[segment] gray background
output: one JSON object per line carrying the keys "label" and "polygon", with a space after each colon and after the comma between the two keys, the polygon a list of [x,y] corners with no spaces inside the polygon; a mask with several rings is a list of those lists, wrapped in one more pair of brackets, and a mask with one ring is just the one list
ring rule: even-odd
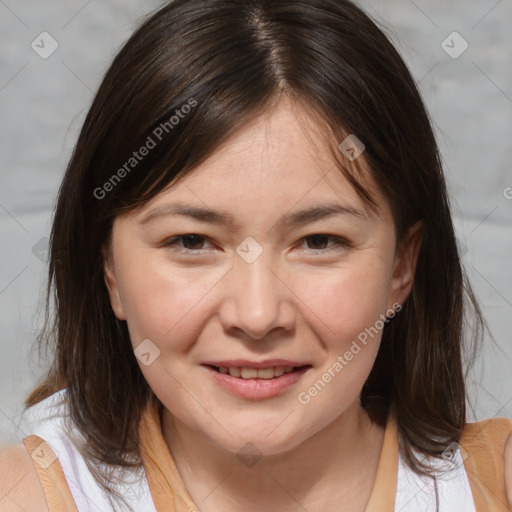
{"label": "gray background", "polygon": [[[114,54],[135,28],[142,16],[160,6],[162,1],[122,0],[46,0],[0,0],[1,68],[0,86],[1,124],[1,152],[0,227],[2,246],[0,285],[1,338],[0,347],[0,442],[16,442],[26,435],[20,420],[23,399],[43,373],[46,361],[39,362],[34,346],[34,337],[41,322],[38,313],[45,280],[44,244],[49,232],[53,204],[65,168],[93,95]],[[487,340],[469,382],[471,400],[476,409],[469,413],[469,421],[492,417],[512,417],[512,264],[512,175],[510,168],[512,155],[512,0],[483,0],[478,2],[419,0],[381,0],[357,2],[383,25],[409,66],[418,83],[435,124],[453,204],[457,235],[464,253],[464,264],[480,300],[497,345]],[[58,49],[46,59],[41,58],[30,45],[45,30],[58,42]],[[458,32],[470,46],[457,58],[451,58],[440,45],[453,31]],[[462,48],[456,36],[445,40],[453,52]]]}

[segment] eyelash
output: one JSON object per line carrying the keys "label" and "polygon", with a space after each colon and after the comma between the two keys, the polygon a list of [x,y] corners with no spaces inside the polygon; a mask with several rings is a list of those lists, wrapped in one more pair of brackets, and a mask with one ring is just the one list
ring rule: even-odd
{"label": "eyelash", "polygon": [[[177,246],[177,243],[191,236],[199,238],[201,240],[208,240],[208,237],[194,233],[186,233],[188,234],[178,235],[173,237],[163,242],[161,247],[170,248],[181,252],[192,253],[199,253],[201,249],[196,250],[183,248]],[[338,236],[321,233],[317,233],[304,237],[300,241],[302,242],[308,239],[319,236],[325,238],[336,240],[338,246],[345,248],[351,247],[350,242]],[[336,245],[332,245],[324,249],[307,249],[317,253],[332,250]]]}

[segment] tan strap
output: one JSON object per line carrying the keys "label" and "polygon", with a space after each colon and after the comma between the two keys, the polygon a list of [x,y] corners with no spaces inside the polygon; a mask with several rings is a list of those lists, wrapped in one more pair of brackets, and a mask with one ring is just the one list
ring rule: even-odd
{"label": "tan strap", "polygon": [[397,487],[398,459],[398,434],[395,415],[392,408],[388,415],[382,448],[375,481],[369,501],[364,512],[393,512],[395,508],[396,491]]}
{"label": "tan strap", "polygon": [[163,437],[161,429],[161,421],[160,402],[153,394],[150,402],[141,419],[139,426],[139,439],[141,456],[145,470],[149,488],[157,511],[174,512],[196,512],[200,509],[194,503],[187,491]]}
{"label": "tan strap", "polygon": [[508,439],[512,434],[512,420],[504,418],[492,418],[478,422],[467,424],[463,431],[459,444],[467,453],[467,457],[464,462],[477,512],[510,512],[512,504],[508,502],[505,486],[505,446]]}
{"label": "tan strap", "polygon": [[77,508],[60,463],[55,453],[43,439],[36,435],[31,435],[23,439],[23,442],[32,459],[44,492],[49,512],[78,512]]}

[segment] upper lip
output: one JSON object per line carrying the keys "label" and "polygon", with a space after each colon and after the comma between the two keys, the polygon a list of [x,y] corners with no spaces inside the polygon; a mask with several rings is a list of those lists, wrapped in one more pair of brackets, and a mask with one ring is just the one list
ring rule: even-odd
{"label": "upper lip", "polygon": [[241,359],[237,359],[235,360],[207,361],[202,363],[204,365],[210,365],[218,367],[225,367],[229,368],[240,367],[260,369],[274,367],[300,367],[309,365],[311,363],[293,361],[282,359],[270,359],[258,362]]}

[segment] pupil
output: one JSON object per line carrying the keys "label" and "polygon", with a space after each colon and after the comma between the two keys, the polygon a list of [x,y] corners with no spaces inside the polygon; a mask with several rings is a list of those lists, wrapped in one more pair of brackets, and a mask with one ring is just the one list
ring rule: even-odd
{"label": "pupil", "polygon": [[[185,246],[191,246],[189,245],[195,246],[198,244],[199,244],[201,238],[199,235],[195,235],[194,234],[190,235],[186,235],[183,240]],[[188,247],[186,248],[190,248],[192,247]]]}
{"label": "pupil", "polygon": [[[313,245],[317,245],[319,243],[321,244],[319,245],[325,246],[325,243],[323,244],[322,245],[321,240],[324,240],[324,243],[327,238],[325,235],[313,235],[309,237],[313,242]],[[315,247],[313,247],[318,249],[319,247]],[[324,247],[320,247],[321,248],[326,248]]]}

